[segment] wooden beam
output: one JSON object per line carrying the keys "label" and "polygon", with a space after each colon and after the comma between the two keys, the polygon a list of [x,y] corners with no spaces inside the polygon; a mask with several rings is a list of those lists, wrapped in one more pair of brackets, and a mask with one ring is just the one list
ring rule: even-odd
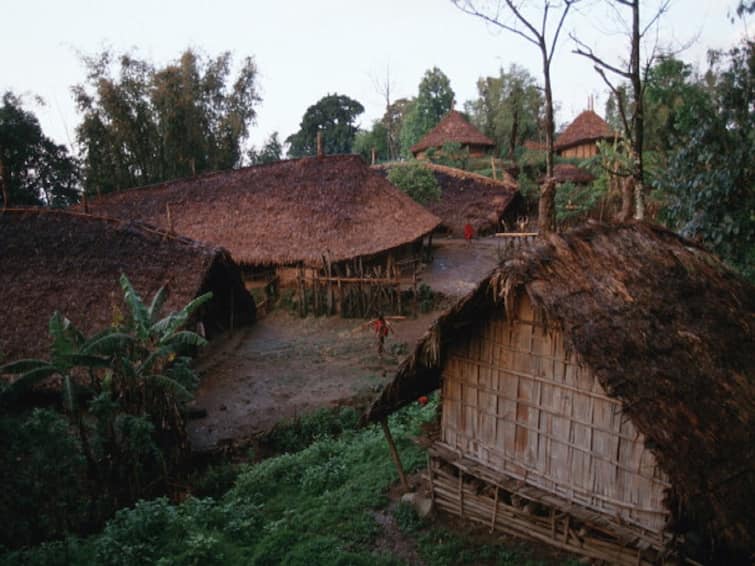
{"label": "wooden beam", "polygon": [[386,416],[380,422],[388,445],[391,456],[395,465],[403,488],[408,492],[410,489],[399,455],[390,431]]}

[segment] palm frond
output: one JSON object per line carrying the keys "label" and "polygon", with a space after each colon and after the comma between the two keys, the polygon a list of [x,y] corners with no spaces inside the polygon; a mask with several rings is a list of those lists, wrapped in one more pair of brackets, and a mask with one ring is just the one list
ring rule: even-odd
{"label": "palm frond", "polygon": [[148,330],[150,324],[148,310],[125,274],[122,274],[120,278],[120,284],[124,294],[124,299],[129,308],[137,335],[142,339],[147,339],[149,334]]}
{"label": "palm frond", "polygon": [[15,398],[20,394],[31,389],[34,385],[55,374],[60,373],[58,368],[50,364],[48,364],[28,371],[21,375],[4,389],[0,395],[1,400],[11,400]]}
{"label": "palm frond", "polygon": [[76,386],[74,380],[69,376],[65,374],[63,381],[63,401],[64,407],[67,411],[73,412],[76,406],[76,391],[75,393]]}
{"label": "palm frond", "polygon": [[193,396],[186,388],[176,381],[162,374],[151,374],[144,377],[144,380],[152,386],[156,386],[162,390],[172,394],[179,400],[186,401],[190,400]]}
{"label": "palm frond", "polygon": [[172,313],[154,324],[151,330],[153,334],[159,336],[161,342],[174,333],[185,324],[194,311],[212,298],[212,293],[208,292],[194,299],[185,306],[179,311]]}
{"label": "palm frond", "polygon": [[19,374],[29,372],[29,371],[50,365],[49,361],[38,359],[23,359],[0,366],[0,374]]}
{"label": "palm frond", "polygon": [[184,330],[175,333],[161,341],[161,344],[169,345],[175,348],[183,346],[191,346],[202,347],[207,344],[207,340],[193,331]]}
{"label": "palm frond", "polygon": [[155,294],[148,309],[148,315],[149,325],[155,322],[157,317],[162,309],[168,297],[166,286],[161,286]]}
{"label": "palm frond", "polygon": [[112,355],[121,350],[125,342],[134,342],[134,337],[128,334],[120,332],[115,332],[109,330],[88,341],[82,348],[82,353],[89,355]]}

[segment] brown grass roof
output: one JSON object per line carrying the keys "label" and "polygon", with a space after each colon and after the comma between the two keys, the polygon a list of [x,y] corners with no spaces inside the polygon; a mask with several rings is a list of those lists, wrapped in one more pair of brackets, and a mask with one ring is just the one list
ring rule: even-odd
{"label": "brown grass roof", "polygon": [[138,224],[49,209],[0,210],[0,285],[3,295],[0,305],[0,349],[6,361],[29,357],[47,357],[49,353],[48,321],[56,309],[87,334],[106,328],[112,321],[115,307],[126,313],[118,280],[124,272],[145,301],[150,299],[160,286],[166,285],[169,292],[165,313],[178,309],[214,285],[212,279],[219,279],[222,292],[204,307],[206,314],[214,313],[228,317],[228,298],[233,292],[237,323],[247,322],[254,317],[254,302],[244,289],[238,269],[224,250],[181,238],[173,237]]}
{"label": "brown grass roof", "polygon": [[416,240],[434,229],[441,221],[369,168],[359,156],[346,155],[290,160],[264,165],[214,173],[106,195],[90,204],[90,211],[115,217],[137,219],[169,230],[166,208],[169,204],[175,232],[194,239],[220,245],[228,249],[237,262],[253,265],[306,263],[320,266],[323,254],[335,261],[379,253]]}
{"label": "brown grass roof", "polygon": [[440,147],[447,143],[459,143],[463,145],[480,145],[494,147],[496,143],[486,136],[474,126],[468,122],[464,116],[458,111],[452,110],[443,117],[440,122],[415,144],[410,149],[414,154],[432,147]]}
{"label": "brown grass roof", "polygon": [[439,200],[427,204],[427,208],[440,218],[442,225],[457,237],[463,236],[463,228],[468,219],[477,232],[495,231],[499,228],[498,221],[515,201],[518,196],[518,185],[509,173],[503,171],[503,180],[497,181],[482,175],[450,167],[434,164],[423,160],[408,162],[398,162],[372,166],[378,171],[386,175],[392,168],[418,164],[431,170],[439,184],[442,193]]}
{"label": "brown grass roof", "polygon": [[526,293],[552,326],[563,330],[566,342],[593,371],[607,393],[623,402],[624,410],[647,439],[648,445],[673,484],[669,502],[679,532],[689,526],[747,558],[755,549],[755,354],[755,288],[698,246],[662,228],[636,223],[617,226],[594,224],[548,239],[512,255],[471,293],[438,319],[366,415],[373,420],[438,387],[444,349],[459,332],[469,333],[473,324],[490,316],[491,310],[510,306],[519,293]]}
{"label": "brown grass roof", "polygon": [[578,145],[605,139],[613,139],[618,136],[605,121],[592,110],[586,110],[579,114],[573,121],[555,141],[554,146],[556,150],[563,150]]}

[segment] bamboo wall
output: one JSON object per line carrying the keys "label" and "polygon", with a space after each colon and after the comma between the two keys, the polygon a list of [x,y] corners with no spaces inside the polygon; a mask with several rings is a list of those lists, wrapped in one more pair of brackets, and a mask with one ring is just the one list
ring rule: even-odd
{"label": "bamboo wall", "polygon": [[598,153],[596,142],[588,142],[590,143],[583,144],[560,151],[559,156],[567,158],[576,158],[585,159],[593,157]]}
{"label": "bamboo wall", "polygon": [[654,456],[644,447],[644,438],[623,413],[621,403],[607,395],[588,368],[580,366],[574,353],[565,351],[562,333],[555,330],[547,331],[524,296],[518,303],[516,320],[509,322],[500,317],[487,320],[480,330],[451,348],[443,374],[443,402],[441,444],[474,461],[583,507],[605,513],[625,524],[634,525],[655,533],[662,533],[668,514],[662,503],[667,480],[657,467]]}

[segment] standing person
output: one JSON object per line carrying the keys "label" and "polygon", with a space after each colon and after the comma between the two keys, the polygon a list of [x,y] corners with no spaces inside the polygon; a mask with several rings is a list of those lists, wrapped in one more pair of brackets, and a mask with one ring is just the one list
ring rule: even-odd
{"label": "standing person", "polygon": [[472,239],[474,236],[474,229],[469,220],[467,218],[467,222],[464,227],[464,237],[468,245],[469,244],[470,244]]}
{"label": "standing person", "polygon": [[374,329],[377,340],[377,352],[381,358],[384,351],[384,345],[385,339],[393,330],[382,314],[378,314],[378,317],[369,323],[368,324]]}

